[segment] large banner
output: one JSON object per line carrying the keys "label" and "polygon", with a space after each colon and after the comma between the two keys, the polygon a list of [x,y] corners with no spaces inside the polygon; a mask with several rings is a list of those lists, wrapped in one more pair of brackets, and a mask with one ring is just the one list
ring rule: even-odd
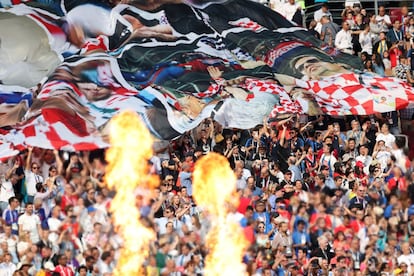
{"label": "large banner", "polygon": [[155,137],[165,140],[177,138],[183,133],[197,126],[203,119],[211,117],[226,127],[250,128],[262,122],[264,117],[271,118],[290,113],[345,115],[360,115],[391,111],[414,106],[414,90],[403,81],[395,78],[387,78],[361,71],[362,65],[357,57],[345,54],[323,44],[304,29],[295,25],[278,14],[259,4],[245,0],[223,1],[193,1],[165,0],[157,1],[127,1],[112,7],[81,1],[65,1],[65,5],[43,5],[31,2],[0,9],[0,100],[0,126],[4,129],[1,139],[6,147],[27,145],[68,150],[84,150],[106,147],[108,124],[112,116],[125,109],[137,111]]}

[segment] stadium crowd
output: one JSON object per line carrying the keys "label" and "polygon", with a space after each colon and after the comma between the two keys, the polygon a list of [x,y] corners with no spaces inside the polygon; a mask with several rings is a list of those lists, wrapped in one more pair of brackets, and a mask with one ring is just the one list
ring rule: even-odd
{"label": "stadium crowd", "polygon": [[[249,275],[414,275],[414,165],[407,144],[409,137],[400,134],[413,132],[413,110],[406,110],[369,116],[352,116],[336,118],[327,116],[290,115],[271,122],[264,120],[263,124],[249,130],[227,129],[207,118],[197,128],[174,141],[155,141],[154,155],[151,159],[151,173],[159,175],[160,183],[151,201],[147,204],[138,193],[136,207],[157,233],[157,240],[151,244],[150,255],[145,265],[147,275],[181,276],[203,275],[205,258],[207,253],[205,239],[211,225],[207,215],[192,199],[192,173],[196,160],[212,150],[226,157],[237,178],[236,183],[222,183],[235,186],[240,197],[239,206],[228,206],[229,219],[240,224],[250,245],[243,258]],[[0,231],[0,276],[17,275],[111,275],[119,256],[122,240],[113,227],[110,203],[116,192],[108,190],[103,182],[106,164],[103,150],[72,153],[34,148],[28,149],[0,164],[0,211],[2,215]],[[361,56],[367,70],[388,76],[394,75],[411,83],[414,66],[411,30],[414,20],[401,8],[403,17],[390,22],[381,6],[377,16],[365,15],[360,5],[345,8],[342,30],[334,25],[327,5],[323,5],[310,26],[316,36],[345,52]],[[294,16],[298,6],[291,0],[286,5],[286,16]],[[288,5],[295,5],[295,9],[289,9]]]}
{"label": "stadium crowd", "polygon": [[[151,202],[146,205],[137,194],[137,204],[142,216],[152,222],[158,238],[151,244],[150,257],[145,265],[148,275],[203,275],[204,260],[207,253],[205,241],[210,225],[205,213],[192,200],[192,170],[197,159],[211,151],[223,154],[227,159],[237,178],[235,185],[240,197],[239,206],[229,206],[229,219],[240,224],[250,245],[243,259],[250,275],[411,275],[414,271],[414,171],[402,136],[392,134],[386,113],[377,116],[344,118],[291,116],[247,130],[225,129],[208,118],[195,130],[172,142],[157,141],[154,145],[154,155],[151,159],[151,172],[160,175],[160,184]],[[105,171],[104,151],[72,153],[29,148],[18,156],[1,163],[0,209],[3,214],[0,235],[0,275],[111,275],[123,240],[114,230],[109,209],[114,192],[107,189],[102,181]]]}

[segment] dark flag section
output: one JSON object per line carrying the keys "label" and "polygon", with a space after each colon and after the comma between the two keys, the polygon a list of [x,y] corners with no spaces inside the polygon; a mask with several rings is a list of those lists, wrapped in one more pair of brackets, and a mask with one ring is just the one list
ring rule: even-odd
{"label": "dark flag section", "polygon": [[166,0],[162,1],[145,1],[146,4],[106,6],[97,1],[85,4],[71,1],[64,5],[57,5],[54,12],[39,5],[17,5],[0,10],[0,82],[0,125],[3,129],[1,137],[0,157],[12,156],[20,147],[31,146],[69,150],[87,150],[106,147],[110,118],[123,110],[136,111],[154,136],[164,140],[173,139],[194,128],[206,118],[211,117],[226,127],[251,128],[263,122],[263,118],[273,119],[282,115],[299,113],[313,115],[324,113],[338,116],[354,114],[359,115],[387,112],[414,106],[414,90],[404,82],[394,78],[382,77],[363,71],[359,59],[322,44],[305,30],[260,4],[244,0],[230,1],[191,1]]}

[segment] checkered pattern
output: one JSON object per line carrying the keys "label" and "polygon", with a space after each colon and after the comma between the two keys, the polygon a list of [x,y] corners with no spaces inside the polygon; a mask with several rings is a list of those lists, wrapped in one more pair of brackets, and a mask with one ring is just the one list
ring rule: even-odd
{"label": "checkered pattern", "polygon": [[321,80],[316,80],[308,81],[296,80],[296,85],[309,91],[314,93],[316,102],[320,105],[322,111],[327,114],[332,115],[365,115],[388,112],[409,107],[414,105],[414,90],[405,82],[396,78],[382,77],[369,74],[346,73],[324,78]]}
{"label": "checkered pattern", "polygon": [[248,18],[242,18],[236,21],[229,21],[229,24],[247,29],[255,32],[259,32],[266,29],[266,28],[262,26],[256,22]]}

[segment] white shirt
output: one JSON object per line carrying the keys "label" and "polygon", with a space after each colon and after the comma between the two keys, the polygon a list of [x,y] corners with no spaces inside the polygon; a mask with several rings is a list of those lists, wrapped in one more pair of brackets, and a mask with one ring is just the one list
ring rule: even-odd
{"label": "white shirt", "polygon": [[183,267],[190,261],[191,261],[192,254],[190,253],[191,254],[184,255],[182,254],[176,257],[175,262],[177,267]]}
{"label": "white shirt", "polygon": [[391,156],[391,153],[389,151],[383,150],[377,151],[376,158],[381,165],[381,169],[384,170],[387,166],[388,160]]}
{"label": "white shirt", "polygon": [[32,242],[32,243],[36,243],[40,240],[37,226],[40,225],[40,218],[36,215],[35,214],[29,215],[25,213],[19,217],[18,222],[19,226],[22,225],[23,232],[24,231],[28,231],[30,234],[30,238]]}
{"label": "white shirt", "polygon": [[49,235],[49,240],[52,240],[52,242],[56,242],[59,237],[58,231],[59,231],[61,224],[62,226],[62,221],[56,218],[52,217],[51,217],[47,219],[47,220],[49,227],[49,228],[51,232]]}
{"label": "white shirt", "polygon": [[99,271],[99,275],[104,275],[106,273],[112,273],[112,269],[111,266],[102,261],[99,261],[98,264]]}
{"label": "white shirt", "polygon": [[392,25],[390,17],[386,14],[383,16],[377,15],[376,18],[376,20],[379,26],[381,31],[388,31],[388,25]]}
{"label": "white shirt", "polygon": [[236,180],[236,189],[241,190],[246,188],[247,186],[246,180],[242,177],[242,178]]}
{"label": "white shirt", "polygon": [[385,146],[390,148],[391,150],[393,147],[393,145],[395,141],[395,137],[394,135],[390,133],[386,134],[381,133],[376,137],[376,141],[384,140],[383,141],[385,142]]}
{"label": "white shirt", "polygon": [[11,234],[11,236],[7,237],[4,233],[0,235],[0,242],[7,242],[8,246],[8,251],[13,254],[16,254],[16,250],[18,239],[19,238],[15,235]]}
{"label": "white shirt", "polygon": [[270,0],[269,3],[271,8],[275,11],[281,14],[282,9],[283,5],[287,2],[284,0]]}
{"label": "white shirt", "polygon": [[406,263],[408,267],[408,275],[411,275],[411,265],[414,265],[414,255],[412,254],[408,254],[410,255],[400,255],[397,259],[399,265],[403,263]]}
{"label": "white shirt", "polygon": [[320,22],[321,18],[326,15],[330,17],[331,21],[333,21],[332,16],[332,15],[329,11],[325,12],[324,12],[321,7],[321,9],[320,9],[316,11],[315,10],[314,17],[315,21]]}
{"label": "white shirt", "polygon": [[165,217],[163,217],[155,219],[156,224],[157,223],[159,231],[158,230],[159,234],[166,234],[166,224],[171,221],[175,230],[175,231],[180,232],[181,230],[181,228],[182,222],[178,220],[175,218],[169,219]]}
{"label": "white shirt", "polygon": [[292,20],[294,15],[299,8],[300,10],[300,5],[296,3],[293,4],[293,5],[289,3],[286,3],[282,5],[281,10],[280,12],[282,16],[289,20]]}
{"label": "white shirt", "polygon": [[335,38],[335,47],[341,50],[350,49],[354,48],[353,47],[352,40],[352,35],[350,30],[346,31],[342,29],[337,33],[337,34]]}
{"label": "white shirt", "polygon": [[12,262],[8,263],[2,262],[0,265],[0,275],[5,276],[12,276],[15,271],[16,271],[16,265],[13,263]]}
{"label": "white shirt", "polygon": [[43,177],[34,173],[33,172],[29,170],[25,170],[25,181],[26,185],[27,193],[29,196],[34,196],[36,192],[36,184],[40,182],[44,183],[43,182]]}
{"label": "white shirt", "polygon": [[5,181],[1,184],[0,189],[0,201],[4,202],[8,202],[9,198],[15,196],[13,186],[11,182],[9,181]]}
{"label": "white shirt", "polygon": [[360,4],[360,1],[358,0],[346,0],[345,3],[345,7],[353,7],[355,3],[356,4]]}
{"label": "white shirt", "polygon": [[361,46],[362,50],[361,52],[366,52],[370,55],[372,55],[373,43],[372,45],[373,38],[371,33],[370,32],[366,33],[365,32],[361,32],[359,35],[359,42]]}

